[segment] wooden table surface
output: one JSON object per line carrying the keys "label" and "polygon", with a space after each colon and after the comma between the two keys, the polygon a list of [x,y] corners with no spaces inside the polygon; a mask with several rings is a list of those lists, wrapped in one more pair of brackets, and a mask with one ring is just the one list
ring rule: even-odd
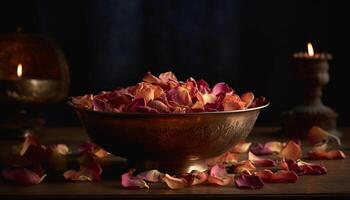
{"label": "wooden table surface", "polygon": [[[350,199],[350,161],[348,158],[343,160],[334,160],[312,161],[324,164],[328,170],[328,174],[321,176],[301,176],[297,183],[279,184],[266,184],[263,189],[253,190],[245,190],[234,188],[232,185],[223,187],[222,186],[200,185],[178,190],[170,190],[163,184],[151,184],[151,189],[128,190],[120,188],[120,183],[119,176],[105,178],[101,181],[92,183],[88,182],[70,182],[63,180],[50,180],[46,179],[39,185],[27,187],[11,185],[6,183],[0,183],[0,199],[41,199],[45,198],[56,199],[72,198],[91,199],[117,199],[167,199],[171,198],[202,199],[282,199],[286,198],[299,199],[327,199],[331,198],[342,199]],[[81,128],[49,128],[40,136],[42,143],[52,143],[63,142],[71,144],[77,144],[83,142],[87,137]],[[286,140],[278,132],[278,128],[259,127],[254,129],[247,140],[250,141],[268,141],[273,139],[282,141]],[[350,129],[340,129],[343,133],[343,148],[349,156],[350,138]],[[125,161],[115,157],[113,161],[118,160],[121,168],[116,170],[125,170]]]}

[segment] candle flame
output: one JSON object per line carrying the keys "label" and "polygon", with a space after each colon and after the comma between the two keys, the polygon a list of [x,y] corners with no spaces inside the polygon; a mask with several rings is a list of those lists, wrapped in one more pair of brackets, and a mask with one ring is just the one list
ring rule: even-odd
{"label": "candle flame", "polygon": [[307,44],[308,54],[309,56],[313,56],[314,55],[314,51],[313,47],[311,43],[309,43]]}
{"label": "candle flame", "polygon": [[17,76],[18,78],[22,77],[22,64],[18,64],[17,69]]}

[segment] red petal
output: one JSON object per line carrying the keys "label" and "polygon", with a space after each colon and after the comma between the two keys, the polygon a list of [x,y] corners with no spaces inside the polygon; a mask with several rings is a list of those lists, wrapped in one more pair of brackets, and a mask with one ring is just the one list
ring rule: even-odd
{"label": "red petal", "polygon": [[264,184],[260,177],[255,175],[249,175],[241,174],[235,177],[235,184],[237,188],[246,189],[259,189],[263,187],[264,185]]}
{"label": "red petal", "polygon": [[251,152],[248,153],[248,158],[255,166],[262,167],[271,167],[275,166],[275,162],[274,161],[270,159],[266,159],[259,157],[255,155]]}
{"label": "red petal", "polygon": [[121,185],[126,188],[131,189],[145,188],[149,188],[148,184],[145,181],[138,177],[133,176],[132,172],[128,172],[123,174],[122,173],[121,180]]}
{"label": "red petal", "polygon": [[292,141],[289,141],[287,145],[284,147],[279,156],[286,159],[298,160],[299,159],[302,157],[302,151],[300,145],[291,140]]}
{"label": "red petal", "polygon": [[346,156],[343,151],[339,150],[323,151],[325,150],[317,150],[315,151],[309,152],[308,155],[310,159],[345,159],[346,157]]}
{"label": "red petal", "polygon": [[2,172],[4,179],[11,181],[17,184],[27,186],[39,184],[44,179],[46,175],[41,176],[41,177],[36,173],[32,171],[25,168],[19,168],[17,169],[3,169]]}
{"label": "red petal", "polygon": [[263,169],[265,170],[255,172],[254,175],[259,176],[264,182],[270,180],[272,175],[274,174],[271,170],[267,169]]}
{"label": "red petal", "polygon": [[138,174],[137,177],[149,182],[160,182],[161,178],[160,177],[164,174],[162,173],[157,170],[147,170],[149,171],[145,171]]}
{"label": "red petal", "polygon": [[246,153],[249,149],[252,143],[243,141],[241,141],[237,143],[230,151],[236,153]]}
{"label": "red petal", "polygon": [[322,175],[327,173],[327,169],[323,166],[319,164],[309,163],[301,161],[290,160],[286,160],[286,162],[290,171],[294,171],[296,174],[301,175]]}
{"label": "red petal", "polygon": [[204,93],[202,94],[206,93],[209,93],[210,91],[209,85],[205,80],[201,79],[202,80],[197,81],[197,85],[199,92]]}
{"label": "red petal", "polygon": [[268,182],[279,183],[293,183],[297,181],[298,179],[298,177],[296,173],[292,171],[283,170],[279,170],[273,174]]}

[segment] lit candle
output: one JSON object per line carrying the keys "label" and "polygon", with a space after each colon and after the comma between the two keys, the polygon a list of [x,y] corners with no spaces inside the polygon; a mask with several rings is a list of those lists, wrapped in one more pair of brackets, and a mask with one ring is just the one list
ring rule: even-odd
{"label": "lit candle", "polygon": [[312,44],[307,42],[307,52],[300,52],[293,54],[296,65],[296,75],[299,83],[301,83],[302,89],[297,91],[303,91],[299,94],[301,102],[290,110],[284,114],[284,132],[288,135],[294,138],[297,137],[305,137],[312,126],[317,126],[330,131],[336,131],[336,119],[338,115],[329,107],[324,105],[322,101],[322,87],[329,83],[329,72],[328,74],[329,65],[328,61],[332,59],[332,55],[324,52],[315,52]]}
{"label": "lit candle", "polygon": [[18,64],[17,69],[17,78],[21,78],[22,77],[23,69],[22,64]]}

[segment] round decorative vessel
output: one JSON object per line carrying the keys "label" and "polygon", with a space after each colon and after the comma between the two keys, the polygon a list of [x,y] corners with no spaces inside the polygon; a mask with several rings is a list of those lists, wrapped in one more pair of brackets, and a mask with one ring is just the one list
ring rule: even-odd
{"label": "round decorative vessel", "polygon": [[267,107],[268,104],[259,107],[243,110],[178,114],[172,113],[111,113],[94,111],[82,108],[74,107],[70,102],[69,105],[73,106],[88,134],[94,142],[111,153],[120,156],[127,158],[131,166],[140,169],[156,169],[171,173],[185,173],[195,169],[204,171],[207,167],[206,160],[218,156],[227,151],[237,142],[246,138],[251,131],[262,108]]}

